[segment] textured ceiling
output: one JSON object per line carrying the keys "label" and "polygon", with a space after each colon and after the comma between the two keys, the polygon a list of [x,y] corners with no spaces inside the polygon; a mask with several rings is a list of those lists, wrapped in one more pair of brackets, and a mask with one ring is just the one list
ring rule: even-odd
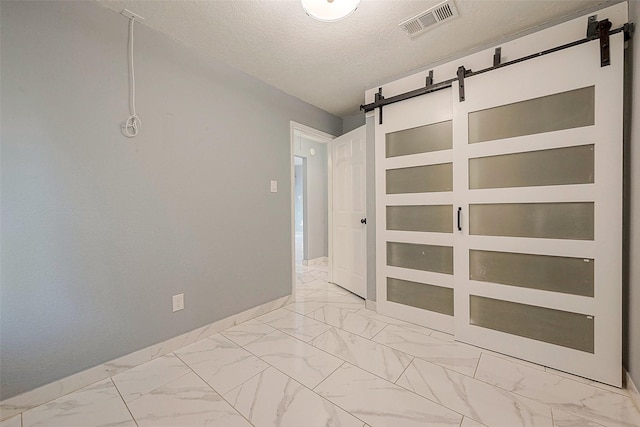
{"label": "textured ceiling", "polygon": [[398,29],[399,23],[437,4],[443,0],[362,0],[357,11],[347,19],[333,23],[322,23],[308,17],[297,0],[184,1],[97,0],[102,4],[117,11],[126,8],[144,17],[143,25],[153,28],[264,81],[290,94],[340,117],[356,114],[364,98],[365,89],[412,70],[549,22],[608,1],[598,0],[454,0],[461,16],[411,39]]}

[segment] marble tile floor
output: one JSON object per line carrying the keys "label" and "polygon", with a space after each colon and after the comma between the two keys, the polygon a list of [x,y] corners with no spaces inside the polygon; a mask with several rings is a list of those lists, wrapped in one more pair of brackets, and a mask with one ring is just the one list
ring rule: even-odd
{"label": "marble tile floor", "polygon": [[203,339],[186,347],[0,422],[0,427],[103,427],[220,426],[292,427],[339,426],[369,427],[438,426],[467,427],[640,427],[640,413],[625,390],[621,390],[537,365],[456,342],[449,335],[378,314],[364,308],[364,301],[326,281],[326,266],[313,265],[300,270],[295,303]]}

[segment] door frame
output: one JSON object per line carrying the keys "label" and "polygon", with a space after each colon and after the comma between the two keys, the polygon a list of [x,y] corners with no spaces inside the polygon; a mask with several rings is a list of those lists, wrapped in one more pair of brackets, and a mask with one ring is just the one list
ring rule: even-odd
{"label": "door frame", "polygon": [[336,136],[321,131],[294,121],[290,121],[290,153],[289,157],[290,167],[290,209],[291,219],[290,223],[291,231],[291,248],[292,252],[291,263],[292,291],[292,297],[295,298],[296,280],[295,239],[295,166],[294,162],[295,150],[295,136],[299,134],[303,135],[307,138],[318,142],[327,144],[327,163],[328,191],[328,237],[329,282],[332,280],[332,264],[333,248],[332,250],[333,237],[331,232],[333,223],[332,188],[333,179],[332,172],[331,143]]}

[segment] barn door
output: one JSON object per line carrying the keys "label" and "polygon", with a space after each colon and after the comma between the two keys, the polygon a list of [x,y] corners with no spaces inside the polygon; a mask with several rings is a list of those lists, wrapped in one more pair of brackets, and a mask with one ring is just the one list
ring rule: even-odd
{"label": "barn door", "polygon": [[622,135],[623,63],[623,34],[611,36],[611,66],[600,67],[599,41],[592,42],[466,79],[464,102],[460,102],[457,82],[453,85],[454,207],[460,208],[461,222],[454,232],[455,322],[456,339],[617,386],[621,384]]}
{"label": "barn door", "polygon": [[376,127],[377,308],[380,313],[442,331],[453,333],[454,252],[453,247],[453,153],[451,88],[384,107],[384,122]]}

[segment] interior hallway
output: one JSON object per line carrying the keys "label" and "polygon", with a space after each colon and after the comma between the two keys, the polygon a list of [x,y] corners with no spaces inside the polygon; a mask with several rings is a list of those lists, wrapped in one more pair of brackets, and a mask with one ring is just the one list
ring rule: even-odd
{"label": "interior hallway", "polygon": [[503,427],[640,426],[640,414],[625,391],[453,341],[450,335],[379,315],[365,308],[362,299],[327,281],[327,265],[302,266],[300,256],[297,263],[297,285],[294,303],[206,338],[179,350],[40,406],[0,423],[0,427],[68,426],[255,426],[259,427],[310,426],[408,426]]}

